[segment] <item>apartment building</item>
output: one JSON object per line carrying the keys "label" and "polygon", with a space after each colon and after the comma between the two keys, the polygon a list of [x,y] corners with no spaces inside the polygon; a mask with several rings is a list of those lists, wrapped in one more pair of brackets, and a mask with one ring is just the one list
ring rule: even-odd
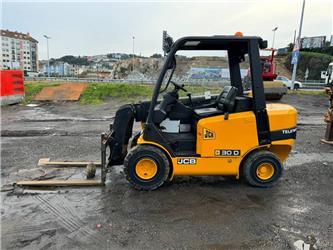
{"label": "apartment building", "polygon": [[59,62],[52,62],[50,65],[50,67],[48,67],[48,64],[43,65],[43,67],[41,70],[46,76],[49,72],[51,76],[69,76],[73,75],[73,65],[71,65],[65,62],[57,61]]}
{"label": "apartment building", "polygon": [[38,72],[38,41],[31,37],[29,33],[25,34],[23,33],[6,30],[0,30],[1,45],[0,64],[0,69],[18,69],[25,70],[29,72]]}

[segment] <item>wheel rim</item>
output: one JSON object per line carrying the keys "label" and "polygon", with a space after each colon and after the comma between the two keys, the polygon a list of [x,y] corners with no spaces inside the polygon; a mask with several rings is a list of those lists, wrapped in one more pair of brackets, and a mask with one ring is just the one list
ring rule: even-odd
{"label": "wheel rim", "polygon": [[270,163],[264,163],[260,165],[259,165],[256,170],[256,174],[259,179],[263,180],[267,180],[271,178],[274,174],[275,170],[274,171],[274,166]]}
{"label": "wheel rim", "polygon": [[135,170],[138,177],[144,180],[148,180],[152,178],[156,175],[158,168],[156,162],[153,160],[148,158],[144,158],[140,160],[139,160],[136,165]]}

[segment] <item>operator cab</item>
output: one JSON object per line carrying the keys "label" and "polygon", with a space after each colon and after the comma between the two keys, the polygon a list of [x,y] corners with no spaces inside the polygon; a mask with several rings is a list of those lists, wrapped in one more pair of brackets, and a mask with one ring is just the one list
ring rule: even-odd
{"label": "operator cab", "polygon": [[[144,131],[144,136],[150,140],[163,141],[165,146],[177,155],[177,152],[184,152],[188,155],[196,155],[196,127],[199,120],[204,118],[223,115],[224,119],[228,120],[229,114],[249,111],[253,110],[253,99],[243,93],[241,71],[245,72],[249,67],[251,63],[248,57],[249,47],[249,41],[255,41],[257,48],[264,48],[265,42],[259,38],[253,37],[245,38],[234,36],[215,36],[213,37],[193,37],[183,38],[182,41],[178,41],[170,46],[170,51],[158,81],[150,107],[146,124],[147,130]],[[198,82],[204,86],[201,91],[206,87],[214,93],[209,93],[208,96],[188,93],[187,88],[189,88],[195,92],[199,89]],[[190,68],[189,64],[195,65],[205,64],[205,60],[213,60],[214,68]],[[220,70],[220,77],[216,77],[212,82],[205,74],[212,75]],[[191,74],[186,81],[181,80],[185,69]],[[222,68],[226,68],[227,73],[221,74]],[[180,52],[187,52],[188,56],[184,57]],[[202,55],[211,55],[202,57],[193,56],[197,54]],[[221,56],[212,56],[216,53]],[[265,106],[264,96],[262,101]],[[200,61],[196,64],[195,59]],[[262,72],[257,72],[260,76]]]}

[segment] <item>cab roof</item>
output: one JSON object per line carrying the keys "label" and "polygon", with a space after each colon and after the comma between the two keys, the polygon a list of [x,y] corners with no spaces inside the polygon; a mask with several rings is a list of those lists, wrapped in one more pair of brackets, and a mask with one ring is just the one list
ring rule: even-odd
{"label": "cab roof", "polygon": [[173,45],[178,47],[177,50],[239,50],[240,52],[247,53],[248,47],[248,43],[252,40],[257,41],[260,49],[267,48],[267,42],[260,37],[254,36],[246,36],[224,35],[215,35],[213,36],[190,36],[181,38],[176,41]]}

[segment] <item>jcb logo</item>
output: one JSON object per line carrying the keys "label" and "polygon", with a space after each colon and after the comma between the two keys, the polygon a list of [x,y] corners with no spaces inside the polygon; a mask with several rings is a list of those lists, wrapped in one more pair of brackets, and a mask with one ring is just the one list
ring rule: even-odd
{"label": "jcb logo", "polygon": [[209,130],[204,128],[203,131],[203,139],[207,140],[211,140],[215,139],[215,132]]}
{"label": "jcb logo", "polygon": [[181,165],[195,165],[196,163],[196,159],[194,158],[178,158],[177,161],[178,164]]}
{"label": "jcb logo", "polygon": [[216,149],[215,152],[215,156],[220,156],[224,157],[233,156],[240,156],[240,150],[234,150],[220,149]]}

